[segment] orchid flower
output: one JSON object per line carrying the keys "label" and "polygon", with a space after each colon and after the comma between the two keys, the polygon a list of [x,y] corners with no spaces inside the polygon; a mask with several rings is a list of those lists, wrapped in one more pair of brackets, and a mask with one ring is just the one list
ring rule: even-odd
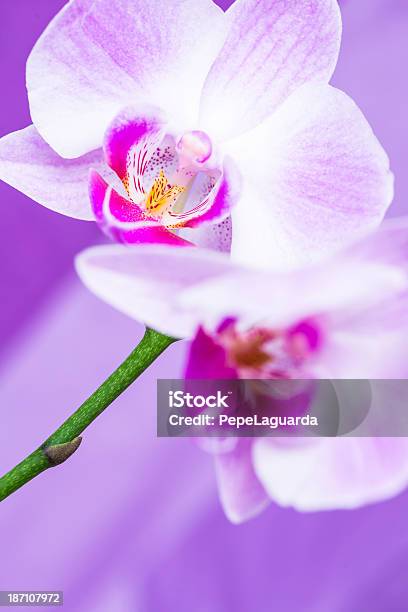
{"label": "orchid flower", "polygon": [[210,0],[71,0],[49,25],[36,44],[27,62],[27,89],[33,125],[0,139],[0,178],[48,208],[77,219],[95,220],[112,239],[126,243],[165,243],[178,246],[198,245],[231,252],[234,258],[267,266],[299,263],[337,249],[352,238],[372,229],[381,221],[392,198],[393,182],[387,157],[361,112],[346,94],[328,85],[337,61],[341,35],[341,18],[336,0],[237,0],[226,13]]}
{"label": "orchid flower", "polygon": [[[91,248],[78,256],[77,269],[83,281],[91,291],[121,311],[166,333],[193,338],[185,377],[202,379],[251,378],[395,379],[408,377],[408,218],[384,222],[382,228],[325,260],[300,269],[279,272],[250,268],[234,262],[225,254],[194,248],[184,250],[163,246],[140,245],[130,250],[118,245]],[[283,505],[305,510],[355,507],[396,494],[408,484],[407,440],[382,438],[321,438],[305,443],[260,438],[238,441],[232,452],[217,454],[216,462],[222,502],[230,519],[237,522],[257,514],[271,498]],[[382,400],[382,408],[392,399],[386,396]]]}

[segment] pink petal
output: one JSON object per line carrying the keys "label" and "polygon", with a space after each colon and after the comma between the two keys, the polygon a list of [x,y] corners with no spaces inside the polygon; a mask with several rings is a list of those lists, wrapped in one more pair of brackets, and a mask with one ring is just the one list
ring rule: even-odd
{"label": "pink petal", "polygon": [[174,0],[167,2],[154,0],[72,0],[53,20],[35,45],[27,63],[27,81],[31,113],[34,123],[42,136],[63,157],[76,157],[100,146],[106,127],[121,108],[132,104],[149,103],[164,108],[176,120],[185,119],[186,123],[195,119],[202,83],[224,39],[225,18],[221,10],[210,0]]}
{"label": "pink petal", "polygon": [[362,309],[358,304],[353,308],[333,312],[327,322],[330,332],[312,366],[312,371],[315,376],[323,378],[366,378],[403,379],[408,377],[408,282],[405,282],[405,289],[399,292],[387,293]]}
{"label": "pink petal", "polygon": [[131,248],[115,245],[88,249],[79,255],[76,262],[78,272],[85,285],[99,297],[125,314],[158,330],[177,337],[192,337],[203,319],[203,313],[197,308],[184,307],[178,298],[183,291],[216,278],[228,275],[235,270],[228,257],[209,251],[201,251],[197,248],[181,249],[163,245],[136,245]]}
{"label": "pink petal", "polygon": [[[341,255],[350,267],[350,275],[362,262],[378,267],[377,281],[381,275],[388,274],[389,278],[395,277],[395,287],[379,288],[369,301],[362,304],[357,300],[347,307],[339,307],[331,313],[328,323],[330,327],[330,334],[314,366],[315,376],[338,378],[407,378],[408,372],[408,218],[398,218],[384,221],[379,230],[353,245]],[[335,262],[331,270],[335,270]]]}
{"label": "pink petal", "polygon": [[184,307],[200,310],[206,317],[219,321],[227,317],[234,317],[243,322],[251,324],[262,322],[274,329],[288,329],[302,321],[323,315],[333,317],[336,312],[363,312],[375,305],[381,304],[385,296],[392,298],[397,297],[402,289],[407,286],[406,275],[400,270],[383,266],[376,262],[372,263],[355,259],[343,259],[339,256],[325,261],[318,265],[285,273],[279,273],[242,268],[236,269],[231,265],[231,273],[201,285],[197,285],[180,294],[179,299]]}
{"label": "pink petal", "polygon": [[378,231],[369,234],[361,240],[352,244],[346,252],[345,256],[361,261],[377,262],[383,264],[401,267],[406,270],[408,269],[408,216],[402,217],[388,218],[381,225]]}
{"label": "pink petal", "polygon": [[[393,320],[388,318],[385,329],[378,328],[385,319],[381,310],[381,305],[376,304],[376,317],[371,316],[374,313],[360,312],[358,317],[354,316],[353,321],[331,328],[330,334],[316,360],[311,366],[311,371],[315,376],[325,378],[375,378],[400,379],[408,377],[408,325],[397,318]],[[371,319],[372,327],[368,329],[366,318],[367,316]],[[403,305],[406,313],[408,302],[406,295]],[[391,323],[394,329],[388,329]]]}
{"label": "pink petal", "polygon": [[158,243],[171,244],[177,246],[192,246],[189,242],[169,231],[154,218],[147,216],[141,208],[126,198],[118,194],[96,171],[92,170],[89,179],[89,195],[96,220],[105,233],[116,241],[128,244],[147,243]]}
{"label": "pink petal", "polygon": [[309,85],[299,90],[266,122],[231,145],[231,154],[245,172],[245,194],[233,213],[233,255],[244,261],[268,266],[301,265],[334,251],[374,228],[381,222],[393,196],[393,177],[389,170],[389,161],[361,112],[347,95],[329,86]]}
{"label": "pink petal", "polygon": [[220,138],[232,137],[257,125],[270,114],[293,92],[305,83],[313,81],[327,83],[330,79],[337,61],[341,32],[341,18],[336,0],[237,0],[227,12],[231,22],[231,27],[225,43],[206,80],[203,91],[201,109],[201,117],[203,129]]}
{"label": "pink petal", "polygon": [[232,452],[220,453],[215,456],[215,463],[217,480],[221,502],[228,519],[234,523],[241,523],[259,514],[270,502],[269,497],[254,470],[251,457],[252,439],[239,439],[235,448]]}
{"label": "pink petal", "polygon": [[408,452],[408,439],[400,438],[353,438],[323,438],[312,440],[299,440],[291,444],[284,440],[261,439],[255,442],[253,455],[255,472],[272,499],[283,506],[291,506],[302,511],[313,511],[346,508],[354,508],[386,499],[395,495],[404,489],[408,483],[408,464],[406,460]]}
{"label": "pink petal", "polygon": [[40,136],[34,126],[30,126],[22,130],[10,134],[0,139],[0,179],[4,181],[47,208],[74,218],[89,220],[93,219],[88,193],[88,175],[91,165],[106,175],[110,175],[103,160],[103,154],[100,149],[75,160],[65,160],[59,157]]}

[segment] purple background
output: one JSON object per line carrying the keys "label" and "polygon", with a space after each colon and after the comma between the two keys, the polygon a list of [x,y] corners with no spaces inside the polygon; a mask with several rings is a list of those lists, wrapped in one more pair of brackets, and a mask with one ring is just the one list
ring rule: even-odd
{"label": "purple background", "polygon": [[[81,450],[65,465],[45,473],[0,506],[0,589],[64,589],[67,610],[102,612],[178,610],[200,612],[236,611],[319,612],[405,612],[408,608],[408,491],[388,502],[355,511],[304,515],[272,505],[261,517],[239,527],[228,524],[218,502],[210,458],[188,440],[155,439],[154,389],[156,377],[179,376],[185,348],[181,343],[173,347],[87,431]],[[2,207],[0,357],[0,471],[5,471],[42,441],[133,347],[142,328],[97,300],[83,288],[73,273],[72,256],[82,248],[102,239],[93,224],[71,220],[44,209],[7,186],[0,183],[0,201]],[[406,0],[347,0],[343,1],[344,35],[341,57],[334,82],[357,100],[389,153],[397,181],[393,214],[404,214],[408,205],[408,135],[408,87],[405,80],[408,61],[408,8]],[[38,35],[64,2],[60,0],[14,0],[0,4],[0,73],[2,81],[0,136],[30,123],[24,84],[24,62]]]}

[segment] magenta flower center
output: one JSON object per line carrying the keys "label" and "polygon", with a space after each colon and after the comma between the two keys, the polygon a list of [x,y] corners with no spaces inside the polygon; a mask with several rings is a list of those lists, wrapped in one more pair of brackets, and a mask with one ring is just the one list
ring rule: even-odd
{"label": "magenta flower center", "polygon": [[183,225],[187,219],[207,206],[210,195],[221,174],[219,169],[209,168],[206,164],[212,153],[212,142],[204,132],[192,131],[184,134],[177,144],[172,136],[166,135],[160,140],[148,137],[129,151],[127,166],[128,170],[124,185],[132,202],[141,207],[149,217],[155,218],[168,228],[175,229]]}
{"label": "magenta flower center", "polygon": [[305,320],[290,328],[281,330],[255,326],[245,331],[238,330],[235,321],[229,321],[219,327],[218,334],[218,340],[226,350],[228,365],[237,369],[241,377],[290,378],[300,375],[303,367],[309,358],[321,345],[321,330],[315,321]]}

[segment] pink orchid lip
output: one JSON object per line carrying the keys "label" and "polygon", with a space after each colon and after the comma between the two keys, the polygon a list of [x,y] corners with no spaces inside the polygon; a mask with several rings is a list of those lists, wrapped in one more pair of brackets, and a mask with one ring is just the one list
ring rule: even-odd
{"label": "pink orchid lip", "polygon": [[314,319],[305,319],[290,328],[287,332],[288,349],[293,358],[300,360],[300,361],[321,348],[323,340],[322,329],[321,323]]}
{"label": "pink orchid lip", "polygon": [[240,177],[232,161],[227,156],[217,165],[210,167],[205,163],[212,156],[213,148],[211,140],[208,135],[200,131],[186,131],[179,141],[167,129],[168,125],[161,110],[154,107],[125,107],[114,119],[107,130],[104,143],[104,152],[107,163],[121,181],[126,193],[122,195],[97,172],[91,172],[89,191],[93,211],[99,225],[112,239],[129,244],[148,242],[163,243],[180,246],[191,245],[190,240],[178,235],[180,229],[192,229],[204,224],[216,224],[228,217],[240,191]]}
{"label": "pink orchid lip", "polygon": [[212,142],[209,136],[204,132],[199,130],[187,131],[183,136],[182,136],[177,145],[177,150],[179,155],[199,164],[203,164],[209,160],[212,154],[213,150]]}
{"label": "pink orchid lip", "polygon": [[[238,319],[234,317],[227,317],[220,322],[214,333],[206,332],[204,328],[200,327],[195,340],[203,349],[213,345],[218,351],[222,353],[225,364],[238,378],[293,379],[297,377],[303,378],[306,371],[308,359],[321,348],[322,340],[322,332],[320,322],[314,319],[303,319],[288,328],[272,328],[267,325],[255,325],[245,329],[240,329]],[[220,359],[211,366],[206,365],[206,374],[211,373],[211,377],[219,378]],[[197,351],[193,351],[190,356],[190,361],[197,358]],[[191,366],[193,371],[198,370],[193,362]]]}

